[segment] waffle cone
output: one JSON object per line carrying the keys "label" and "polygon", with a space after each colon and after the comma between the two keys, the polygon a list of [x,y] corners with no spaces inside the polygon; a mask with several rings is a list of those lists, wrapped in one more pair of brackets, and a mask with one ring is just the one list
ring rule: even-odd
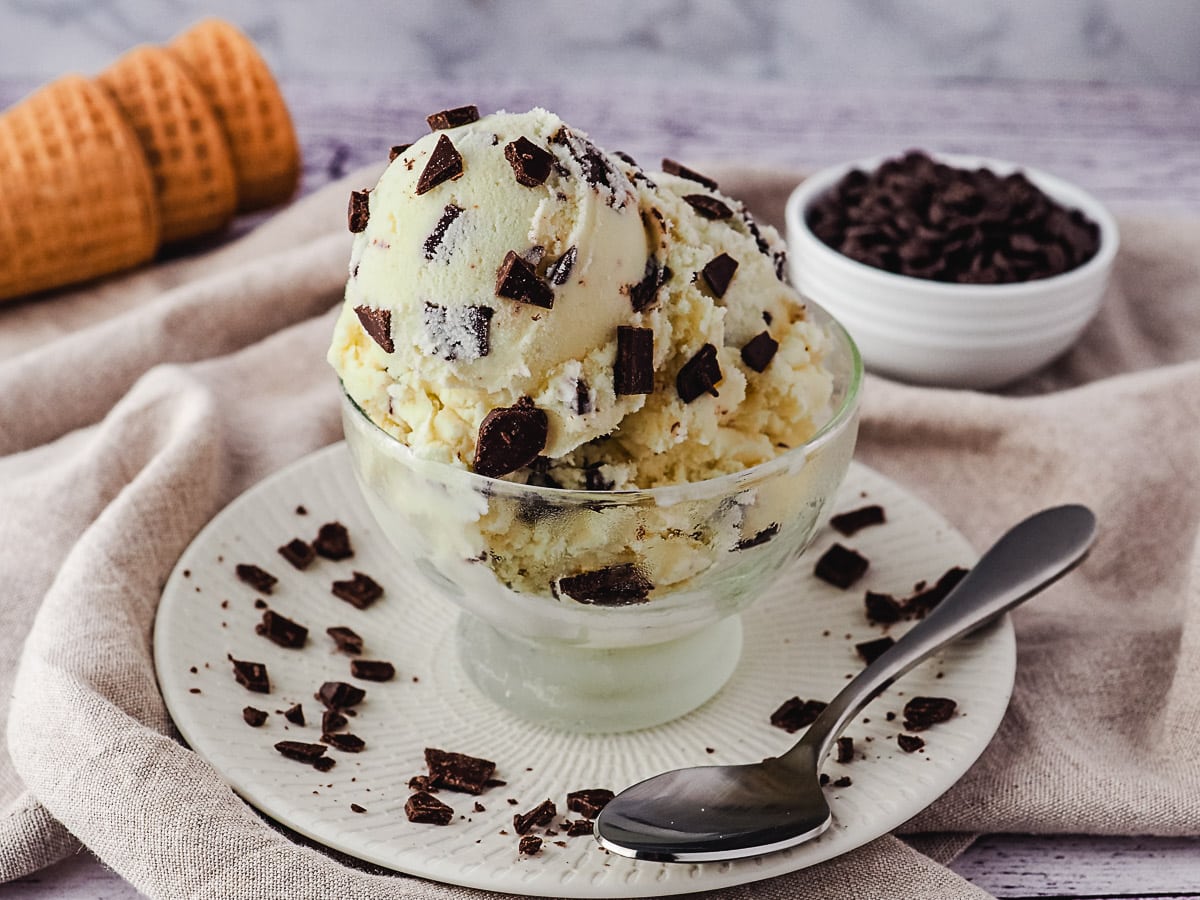
{"label": "waffle cone", "polygon": [[133,128],[149,162],[159,202],[164,244],[220,230],[232,220],[237,203],[236,184],[231,152],[222,127],[206,96],[174,55],[159,47],[143,46],[128,52],[96,79],[109,92]]}
{"label": "waffle cone", "polygon": [[199,23],[175,39],[169,46],[185,64],[212,104],[229,140],[237,181],[238,209],[243,212],[268,207],[289,199],[297,188],[300,171],[300,154],[297,140],[285,102],[266,64],[252,42],[233,25],[218,19],[208,19]]}
{"label": "waffle cone", "polygon": [[80,76],[68,76],[45,86],[0,115],[0,300],[79,282],[143,263],[153,257],[160,240],[160,223],[151,171],[136,135],[106,91]]}

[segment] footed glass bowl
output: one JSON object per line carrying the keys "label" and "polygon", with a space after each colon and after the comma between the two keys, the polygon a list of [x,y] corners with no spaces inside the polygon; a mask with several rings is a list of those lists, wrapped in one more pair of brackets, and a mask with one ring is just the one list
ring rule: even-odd
{"label": "footed glass bowl", "polygon": [[457,635],[459,658],[472,682],[494,701],[519,716],[556,728],[588,732],[621,731],[653,726],[686,713],[714,695],[734,671],[741,651],[741,624],[736,614],[752,602],[781,568],[801,554],[825,519],[854,452],[862,363],[847,332],[812,303],[809,312],[830,329],[833,347],[826,361],[835,378],[828,420],[808,442],[756,467],[699,482],[634,491],[581,491],[512,483],[421,458],[375,424],[347,395],[343,399],[343,424],[356,475],[372,513],[400,557],[436,592],[462,609]]}

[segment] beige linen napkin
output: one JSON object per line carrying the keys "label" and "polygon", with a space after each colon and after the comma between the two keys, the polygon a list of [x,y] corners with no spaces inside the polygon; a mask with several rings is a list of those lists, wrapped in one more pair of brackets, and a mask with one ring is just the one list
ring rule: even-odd
{"label": "beige linen napkin", "polygon": [[[479,897],[478,893],[357,867],[301,844],[267,824],[229,790],[217,773],[177,742],[155,683],[150,642],[158,594],[177,556],[208,519],[233,497],[281,465],[339,437],[336,383],[322,359],[349,258],[344,213],[348,189],[373,182],[376,172],[356,174],[296,204],[237,243],[96,286],[0,310],[0,709],[7,722],[7,742],[0,756],[0,881],[33,871],[85,845],[151,898]],[[970,839],[938,833],[994,831],[1197,834],[1200,803],[1200,634],[1196,544],[1200,489],[1200,221],[1125,220],[1115,283],[1104,311],[1075,350],[1053,367],[1002,395],[913,388],[872,377],[866,387],[859,457],[933,503],[980,547],[1037,507],[1068,500],[1088,503],[1099,513],[1102,535],[1085,567],[1015,614],[1020,663],[1014,702],[995,742],[961,783],[907,826],[914,843],[945,862]],[[984,895],[908,843],[888,836],[839,859],[780,879],[719,893],[725,897],[967,897]],[[776,223],[795,175],[722,171],[721,185]]]}

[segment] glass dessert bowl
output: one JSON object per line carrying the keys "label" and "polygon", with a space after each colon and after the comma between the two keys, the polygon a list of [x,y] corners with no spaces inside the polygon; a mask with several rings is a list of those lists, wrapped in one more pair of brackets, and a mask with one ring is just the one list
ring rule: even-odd
{"label": "glass dessert bowl", "polygon": [[735,670],[741,651],[740,612],[756,599],[781,569],[803,552],[825,520],[850,462],[856,440],[862,361],[852,339],[828,313],[809,303],[809,314],[829,331],[831,347],[825,362],[832,379],[832,393],[824,421],[808,441],[756,466],[705,480],[641,490],[568,490],[497,479],[417,456],[404,444],[377,426],[348,395],[343,394],[343,424],[356,475],[369,508],[396,552],[400,564],[461,611],[456,638],[460,662],[471,681],[491,699],[516,715],[556,728],[587,732],[624,731],[660,724],[692,710],[713,696]]}

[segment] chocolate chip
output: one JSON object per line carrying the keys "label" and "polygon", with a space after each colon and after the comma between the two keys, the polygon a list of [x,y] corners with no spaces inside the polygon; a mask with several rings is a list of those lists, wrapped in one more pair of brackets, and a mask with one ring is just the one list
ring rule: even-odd
{"label": "chocolate chip", "polygon": [[854,758],[854,749],[853,738],[849,737],[839,737],[836,742],[836,762],[843,764],[852,762]]}
{"label": "chocolate chip", "polygon": [[770,724],[791,733],[806,727],[816,720],[827,704],[817,700],[802,700],[798,697],[792,697],[784,702],[771,714]]}
{"label": "chocolate chip", "polygon": [[856,551],[839,544],[834,544],[819,558],[814,569],[814,574],[819,578],[839,588],[846,589],[862,577],[869,565],[869,561]]}
{"label": "chocolate chip", "polygon": [[357,753],[365,749],[365,741],[353,734],[347,733],[322,733],[321,741],[342,752]]}
{"label": "chocolate chip", "polygon": [[584,415],[593,411],[593,404],[591,394],[587,383],[582,379],[576,379],[575,404],[575,410],[577,414]]}
{"label": "chocolate chip", "polygon": [[584,604],[602,606],[621,606],[645,602],[654,585],[633,563],[621,563],[598,569],[592,570],[561,578],[558,582],[559,591],[572,599]]}
{"label": "chocolate chip", "polygon": [[271,594],[274,586],[277,582],[277,578],[254,564],[237,564],[235,570],[238,579],[265,594]]}
{"label": "chocolate chip", "polygon": [[632,308],[634,312],[640,312],[648,306],[656,299],[659,288],[670,278],[670,268],[664,267],[660,268],[654,258],[650,256],[645,264],[643,278],[639,283],[630,286],[628,290]]}
{"label": "chocolate chip", "polygon": [[308,631],[306,627],[275,612],[268,608],[262,615],[262,620],[255,628],[256,633],[267,638],[281,647],[290,648],[302,648],[306,643]]}
{"label": "chocolate chip", "polygon": [[335,709],[327,709],[323,711],[321,725],[323,734],[331,734],[339,731],[345,727],[348,723],[348,719]]}
{"label": "chocolate chip", "polygon": [[521,837],[518,846],[518,852],[522,855],[533,855],[540,852],[543,845],[543,841],[541,837],[536,835],[525,835]]}
{"label": "chocolate chip", "polygon": [[320,756],[312,762],[312,767],[322,773],[330,771],[336,764],[336,760],[328,756]]}
{"label": "chocolate chip", "polygon": [[270,693],[270,684],[267,669],[264,663],[236,660],[231,655],[227,657],[232,664],[235,678],[239,684],[250,691],[260,693]]}
{"label": "chocolate chip", "polygon": [[553,286],[561,286],[568,280],[577,260],[577,247],[572,245],[553,263],[547,268],[546,277]]}
{"label": "chocolate chip", "polygon": [[552,308],[554,299],[553,290],[538,276],[534,266],[514,251],[509,251],[498,270],[495,291],[496,295],[548,309]]}
{"label": "chocolate chip", "polygon": [[952,567],[944,573],[932,587],[914,594],[905,604],[905,612],[917,618],[922,618],[938,605],[968,573],[968,569],[961,567]]}
{"label": "chocolate chip", "polygon": [[356,655],[362,652],[363,644],[363,639],[350,628],[343,626],[334,626],[326,629],[326,633],[333,639],[339,651],[352,655]]}
{"label": "chocolate chip", "polygon": [[304,570],[315,560],[316,556],[315,552],[309,544],[298,537],[278,548],[278,552],[295,568],[299,570]]}
{"label": "chocolate chip", "polygon": [[275,749],[284,756],[290,759],[311,764],[326,753],[326,747],[320,744],[309,743],[294,741],[281,741],[273,745]]}
{"label": "chocolate chip", "polygon": [[691,403],[702,394],[708,393],[715,397],[719,395],[714,386],[723,378],[719,363],[716,347],[710,343],[706,343],[697,351],[695,355],[682,366],[676,376],[676,386],[679,397],[686,403]]}
{"label": "chocolate chip", "polygon": [[427,116],[427,123],[432,131],[436,131],[458,127],[472,123],[479,120],[479,113],[476,105],[467,105],[440,111]]}
{"label": "chocolate chip", "polygon": [[350,806],[351,811],[357,813],[366,813],[366,808],[356,803],[351,803]]}
{"label": "chocolate chip", "polygon": [[718,188],[717,182],[669,158],[662,158],[662,168],[663,172],[685,178],[698,183],[714,191]]}
{"label": "chocolate chip", "polygon": [[447,136],[441,134],[417,182],[416,194],[421,195],[446,181],[460,178],[463,173],[463,160],[461,155]]}
{"label": "chocolate chip", "polygon": [[351,676],[359,679],[377,682],[383,682],[391,680],[395,674],[395,668],[390,662],[379,660],[371,660],[353,659],[350,664]]}
{"label": "chocolate chip", "polygon": [[884,523],[886,519],[884,508],[878,505],[868,505],[833,516],[830,520],[831,526],[845,536],[850,536],[862,529],[871,526]]}
{"label": "chocolate chip", "polygon": [[473,466],[475,473],[491,477],[500,477],[532,463],[545,446],[548,435],[548,416],[529,402],[509,407],[502,407],[490,410],[480,424]]}
{"label": "chocolate chip", "polygon": [[334,581],[331,588],[331,594],[359,609],[366,609],[383,596],[383,588],[366,574],[355,571],[351,580]]}
{"label": "chocolate chip", "polygon": [[614,368],[614,390],[617,395],[647,394],[653,391],[653,329],[630,326],[618,326],[616,356]]}
{"label": "chocolate chip", "polygon": [[737,260],[723,252],[708,262],[701,270],[701,274],[715,297],[723,298],[738,267]]}
{"label": "chocolate chip", "polygon": [[694,209],[696,213],[707,219],[718,220],[732,217],[732,210],[720,200],[705,194],[689,194],[682,198]]}
{"label": "chocolate chip", "polygon": [[490,352],[490,323],[495,311],[491,307],[467,305],[448,307],[438,305],[427,301],[424,306],[423,323],[429,347],[433,354],[448,361],[460,359],[471,360],[486,357]]}
{"label": "chocolate chip", "polygon": [[750,537],[741,539],[734,545],[734,550],[740,551],[752,548],[766,543],[774,537],[779,532],[780,526],[778,523],[772,523]]}
{"label": "chocolate chip", "polygon": [[759,373],[764,372],[778,350],[779,343],[771,337],[768,331],[764,330],[758,334],[744,345],[741,350],[741,358],[748,367]]}
{"label": "chocolate chip", "polygon": [[358,305],[354,310],[360,323],[364,330],[386,354],[394,352],[395,347],[393,338],[391,334],[391,310],[373,308],[365,305]]}
{"label": "chocolate chip", "polygon": [[460,753],[444,751],[436,748],[425,748],[424,755],[429,773],[431,786],[477,795],[483,792],[488,786],[496,767],[495,763],[489,760]]}
{"label": "chocolate chip", "polygon": [[242,712],[242,715],[245,722],[252,727],[259,727],[264,724],[268,717],[268,713],[266,711],[249,706],[245,706]]}
{"label": "chocolate chip", "polygon": [[899,747],[906,753],[912,753],[917,751],[924,747],[925,743],[924,739],[918,736],[901,733],[897,735],[897,742]]}
{"label": "chocolate chip", "polygon": [[868,664],[873,663],[876,659],[890,648],[896,642],[891,636],[884,636],[873,640],[857,643],[855,647],[857,653]]}
{"label": "chocolate chip", "polygon": [[911,731],[922,731],[934,725],[947,721],[953,716],[957,706],[956,701],[946,698],[919,696],[911,699],[907,702],[903,710],[904,720],[903,724],[905,729]]}
{"label": "chocolate chip", "polygon": [[603,187],[611,189],[617,181],[617,175],[606,155],[593,144],[564,126],[551,138],[552,142],[564,146],[580,166],[583,178],[591,186],[597,188]]}
{"label": "chocolate chip", "polygon": [[556,806],[550,799],[546,799],[535,807],[523,813],[515,814],[513,818],[513,826],[517,834],[524,835],[534,827],[548,824],[557,813]]}
{"label": "chocolate chip", "polygon": [[552,155],[544,149],[536,145],[523,136],[506,145],[504,149],[505,156],[512,167],[517,182],[525,186],[538,186],[544,183],[550,174],[553,160]]}
{"label": "chocolate chip", "polygon": [[566,800],[567,809],[579,813],[587,819],[594,819],[599,813],[615,795],[612,790],[600,788],[592,788],[568,792]]}
{"label": "chocolate chip", "polygon": [[845,788],[852,785],[852,779],[848,776],[842,776],[832,782],[832,786],[836,788]]}
{"label": "chocolate chip", "polygon": [[361,233],[366,229],[369,219],[369,188],[364,190],[351,192],[348,207],[348,226],[351,233]]}
{"label": "chocolate chip", "polygon": [[405,804],[405,814],[409,821],[415,823],[442,825],[448,825],[453,818],[454,812],[452,808],[425,791],[419,791],[409,797]]}
{"label": "chocolate chip", "polygon": [[880,592],[867,591],[864,598],[867,618],[873,622],[881,624],[890,624],[900,621],[904,616],[904,604],[892,595]]}
{"label": "chocolate chip", "polygon": [[465,210],[461,207],[451,203],[445,205],[443,212],[430,235],[426,238],[423,245],[425,259],[430,260],[434,259],[437,250],[444,240],[447,230]]}
{"label": "chocolate chip", "polygon": [[586,819],[573,820],[565,822],[566,830],[567,835],[572,837],[579,836],[591,836],[594,832],[594,826],[593,821]]}
{"label": "chocolate chip", "polygon": [[360,703],[366,696],[365,690],[345,682],[331,681],[322,684],[315,696],[326,708],[334,710],[342,710],[353,707]]}
{"label": "chocolate chip", "polygon": [[389,163],[393,161],[400,156],[411,147],[411,143],[406,143],[404,144],[394,145],[390,148],[389,155]]}

